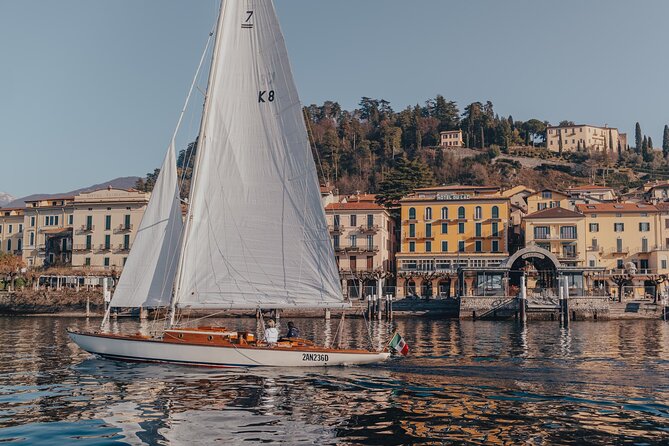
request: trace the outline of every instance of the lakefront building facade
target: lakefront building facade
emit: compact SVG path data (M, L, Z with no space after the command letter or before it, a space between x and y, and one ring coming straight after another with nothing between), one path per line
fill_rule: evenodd
M510 214L510 199L500 194L498 187L445 186L419 189L400 201L401 223L401 240L400 251L397 255L397 292L400 297L413 295L450 297L457 293L457 271L461 268L482 268L499 266L508 255L508 229Z
M375 196L367 193L335 198L325 206L327 222L344 291L350 297L361 297L365 295L374 294L394 277L395 264L394 259L395 246L394 223L387 209L375 202Z
M0 209L0 253L4 253L18 255L22 254L23 243L24 221L24 210L21 208L13 208L9 209Z

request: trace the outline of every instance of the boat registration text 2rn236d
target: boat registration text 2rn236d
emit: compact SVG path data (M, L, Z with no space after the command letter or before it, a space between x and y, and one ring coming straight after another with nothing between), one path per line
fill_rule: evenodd
M302 358L303 361L323 362L327 362L329 359L327 354L305 353L303 353Z

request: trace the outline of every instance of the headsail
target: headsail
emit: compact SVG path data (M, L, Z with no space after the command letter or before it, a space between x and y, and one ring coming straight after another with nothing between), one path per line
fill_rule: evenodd
M242 308L329 307L344 306L337 268L320 199L317 176L304 123L302 110L292 76L284 41L271 0L225 0L220 18L191 194L191 206L180 267L176 300L179 307L208 308Z
M178 261L178 253L183 225L178 187L174 141L170 146L164 160L150 200L138 230L131 250L111 302L111 307L156 307L168 305L171 299L175 272Z

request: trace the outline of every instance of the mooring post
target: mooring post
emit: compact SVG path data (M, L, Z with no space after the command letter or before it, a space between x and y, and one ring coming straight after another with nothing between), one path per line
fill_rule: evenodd
M526 322L526 305L527 299L526 278L524 274L521 276L520 287L519 300L520 318L523 323Z
M144 320L148 319L148 309L144 307L140 307L140 320Z
M569 312L569 290L568 279L565 275L563 278L563 288L562 286L563 297L562 304L563 316L562 316L565 327L569 325L569 321L570 317Z
M388 319L392 321L393 319L393 301L394 299L391 293L388 295L389 301L389 306Z
M370 295L368 295L367 298L367 315L368 319L371 319L372 315L372 299Z
M326 308L324 314L325 321L326 320L330 320L331 318L331 312L329 308Z

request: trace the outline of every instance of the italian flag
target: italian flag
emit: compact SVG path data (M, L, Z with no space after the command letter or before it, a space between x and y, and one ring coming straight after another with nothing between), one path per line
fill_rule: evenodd
M396 352L404 356L408 355L409 349L408 345L399 333L396 332L391 340L389 344L390 348Z

